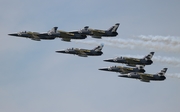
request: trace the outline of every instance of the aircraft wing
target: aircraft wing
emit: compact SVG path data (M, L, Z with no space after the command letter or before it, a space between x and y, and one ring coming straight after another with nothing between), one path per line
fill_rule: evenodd
M40 41L40 39L38 35L39 35L39 33L33 32L29 32L28 34L31 39L36 41Z
M125 58L126 61L131 62L139 62L140 60L141 59L131 58Z
M76 51L78 56L85 57L87 57L87 54L81 50L78 50Z
M150 82L150 79L154 76L150 74L145 74L141 73L140 75L139 73L141 80L141 81L148 82Z
M62 38L62 41L65 41L70 42L71 40L71 38Z
M69 38L75 35L72 33L67 32L63 31L58 31L60 32L60 36L64 38Z
M133 68L136 64L136 63L140 62L140 59L130 58L124 58L125 62L128 66L133 66Z
M72 36L74 36L74 34L69 32L61 31L57 31L60 32L60 36L61 36L63 41L69 41L70 42Z
M100 30L91 30L91 33L96 36L100 36L106 33L104 32L106 31Z
M121 74L125 74L129 73L134 69L130 68L120 68L120 72Z
M125 64L128 66L136 67L136 64Z
M122 74L125 74L126 71L122 68L119 68L118 72Z

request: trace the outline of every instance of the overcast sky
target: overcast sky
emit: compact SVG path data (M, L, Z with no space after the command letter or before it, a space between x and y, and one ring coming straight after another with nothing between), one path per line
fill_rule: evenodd
M0 112L89 112L145 112L171 112L179 112L180 96L180 76L179 72L180 62L180 31L179 33L180 25L180 2L177 0L153 0L149 1L145 0L112 0L108 1L100 0L78 0L74 1L68 0L53 0L49 1L39 0L0 0L0 27L1 25L0 50L1 55L0 62ZM138 80L121 78L117 77L118 73L106 72L97 69L114 65L126 66L121 64L103 62L104 59L113 58L119 56L129 56L142 57L146 55L151 51L155 52L153 64L145 67L147 73L156 73L165 67L168 68L166 81L157 82L153 81L149 83L142 82ZM51 40L43 40L39 42L24 38L8 36L9 33L13 33L21 31L27 31L46 32L56 25L58 29L66 31L72 31L81 29L85 26L98 29L107 29L116 23L120 23L118 30L119 36L111 38L96 39L89 37L85 40L80 41L64 42L59 39ZM84 48L91 49L104 42L103 55L99 57L89 57L85 58L72 55L59 54L54 51L73 47L78 48Z

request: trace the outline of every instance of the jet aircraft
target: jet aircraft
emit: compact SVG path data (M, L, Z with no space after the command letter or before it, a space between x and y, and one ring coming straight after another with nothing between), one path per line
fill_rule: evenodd
M132 68L128 67L117 66L113 66L106 68L102 68L98 70L101 70L106 71L117 72L121 74L125 74L133 72L139 72L144 73L145 72L144 67L145 66L140 65L136 65L136 67L130 67Z
M20 37L29 38L36 41L40 41L42 39L48 40L52 40L56 38L56 36L52 35L49 34L53 34L55 31L56 33L57 27L55 27L53 28L49 31L48 31L47 35L42 34L37 32L23 31L18 33L8 34L8 35L12 36L16 36Z
M40 41L42 39L51 40L57 38L63 38L60 40L70 42L72 38L73 39L84 39L88 36L84 35L74 32L67 32L60 30L56 30L59 28L57 27L53 27L51 30L46 33L42 33L34 32L27 31L11 34L8 35L15 36L29 38L33 40Z
M157 81L162 81L166 79L165 74L167 70L167 68L163 68L163 70L162 70L158 73L154 74L140 73L136 72L132 72L125 75L119 75L119 77L131 78L135 79L139 79L144 82L150 82L150 80Z
M94 56L99 56L103 54L103 52L101 51L104 45L102 44L98 46L91 50L86 49L72 48L60 51L56 51L57 53L61 53L72 54L77 55L81 57Z
M117 30L120 24L118 23L116 23L116 24L107 30L92 29L88 27L90 26L85 26L84 29L83 29L79 31L78 32L85 35L89 35L93 37L94 38L102 39L100 38L103 37L114 37L118 35Z
M150 52L148 55L143 58L139 59L137 58L123 57L117 57L113 59L108 59L103 61L109 62L122 63L128 65L126 66L131 66L135 67L137 65L150 65L154 62L150 59L153 57L154 53L155 52Z

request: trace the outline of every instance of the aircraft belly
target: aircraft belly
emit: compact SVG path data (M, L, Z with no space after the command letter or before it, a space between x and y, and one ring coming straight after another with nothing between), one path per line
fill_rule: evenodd
M117 35L112 34L104 33L106 34L102 34L101 36L106 37L115 37Z
M151 79L151 80L156 81L162 81L166 79L165 77L162 78L158 77L154 77L152 78Z
M131 78L139 79L141 78L137 75L131 75Z
M44 37L40 37L40 39L51 40L55 39L55 37L43 36Z
M70 51L65 51L67 50L63 51L57 51L55 52L60 53L71 54L75 54L77 53Z
M87 37L79 36L72 36L71 39L85 39Z
M149 74L144 74L146 75L140 75L140 80L144 82L151 82L149 81L155 78L153 76Z
M99 52L86 52L87 55L92 56L97 56L103 54Z
M118 60L116 61L113 62L122 63L127 63L123 60Z
M66 53L73 54L78 54L76 52L71 51L69 52Z
M119 77L129 78L136 79L140 79L138 75L119 75Z
M29 35L18 35L18 37L22 37L29 38Z

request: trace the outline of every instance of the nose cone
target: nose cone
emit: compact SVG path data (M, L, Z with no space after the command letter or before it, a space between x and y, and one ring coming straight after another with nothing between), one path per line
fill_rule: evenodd
M58 53L67 53L64 51L55 51Z
M106 59L108 60L104 60L102 61L110 62L114 62L114 60L112 59Z
M118 75L118 77L128 77L128 75Z
M109 71L108 68L100 68L99 70L105 71Z
M18 36L18 34L16 33L12 34L8 34L8 35L13 36Z

